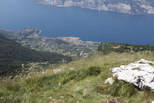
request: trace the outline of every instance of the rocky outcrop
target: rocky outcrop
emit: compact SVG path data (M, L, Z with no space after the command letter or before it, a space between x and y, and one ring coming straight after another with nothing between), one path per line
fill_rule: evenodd
M74 6L83 8L87 8L92 9L106 11L113 11L125 13L130 14L154 14L154 2L151 0L37 0L41 3L50 5L54 5L62 7Z
M131 63L127 65L121 65L123 66L113 68L112 71L114 77L117 77L118 80L120 80L130 83L134 84L136 86L141 89L149 89L153 91L154 89L154 62L145 60L143 59L140 60L134 63Z

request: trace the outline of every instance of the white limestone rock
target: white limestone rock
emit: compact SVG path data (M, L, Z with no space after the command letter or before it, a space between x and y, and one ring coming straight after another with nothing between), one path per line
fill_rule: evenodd
M55 74L63 72L62 71L62 69L57 69L59 68L53 70L54 75Z
M141 89L149 89L154 90L154 62L145 60L143 59L140 60L134 63L131 63L127 65L121 65L123 66L113 68L112 71L114 77L117 77L118 80L120 80L130 83L134 84L136 86Z
M110 84L111 86L114 82L115 81L111 78L108 78L105 82L105 84Z
M68 69L72 71L76 70L76 69L72 67L73 68L70 68Z

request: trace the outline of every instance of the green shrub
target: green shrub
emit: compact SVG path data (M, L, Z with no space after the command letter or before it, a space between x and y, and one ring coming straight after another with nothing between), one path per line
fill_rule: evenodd
M17 83L8 83L10 84L6 85L6 89L10 90L11 91L19 91L21 87L21 85Z
M77 81L82 80L90 76L98 76L101 72L101 71L100 67L93 66L95 67L91 67L86 70L86 69L76 71L72 71L67 74L65 74L64 73L63 78L65 78L63 82L64 84L72 80L76 80Z
M72 71L67 74L64 75L63 78L64 76L63 84L64 84L71 81L71 80L75 80L78 81L83 79L87 77L86 71L84 70L81 70L77 71Z
M21 100L13 100L12 98L8 98L4 97L5 98L0 98L0 103L21 103Z
M101 72L101 68L96 66L92 66L94 67L90 67L87 71L87 75L90 76L98 76Z

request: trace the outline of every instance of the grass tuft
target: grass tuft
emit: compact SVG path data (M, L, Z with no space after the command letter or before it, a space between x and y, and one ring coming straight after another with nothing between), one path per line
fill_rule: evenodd
M110 95L114 97L121 97L130 98L130 97L138 94L138 89L134 87L134 85L121 81L117 80L116 79L113 85L108 84L104 84L100 86L97 87L97 91L101 93L106 95Z

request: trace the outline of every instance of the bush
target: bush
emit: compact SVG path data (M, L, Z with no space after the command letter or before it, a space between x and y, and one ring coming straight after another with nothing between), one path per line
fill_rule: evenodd
M77 71L72 71L67 74L64 74L63 78L64 76L63 84L64 84L71 81L72 80L80 81L81 80L86 79L84 78L88 77L86 70L79 70Z
M90 67L87 71L87 75L90 76L98 76L101 72L101 68L96 66L92 66L94 67Z
M17 100L12 99L14 98L3 97L5 98L0 98L0 103L21 103L21 100L17 99Z
M12 91L18 92L20 90L21 86L21 85L17 83L11 83L13 82L9 83L10 84L6 85L6 89Z

